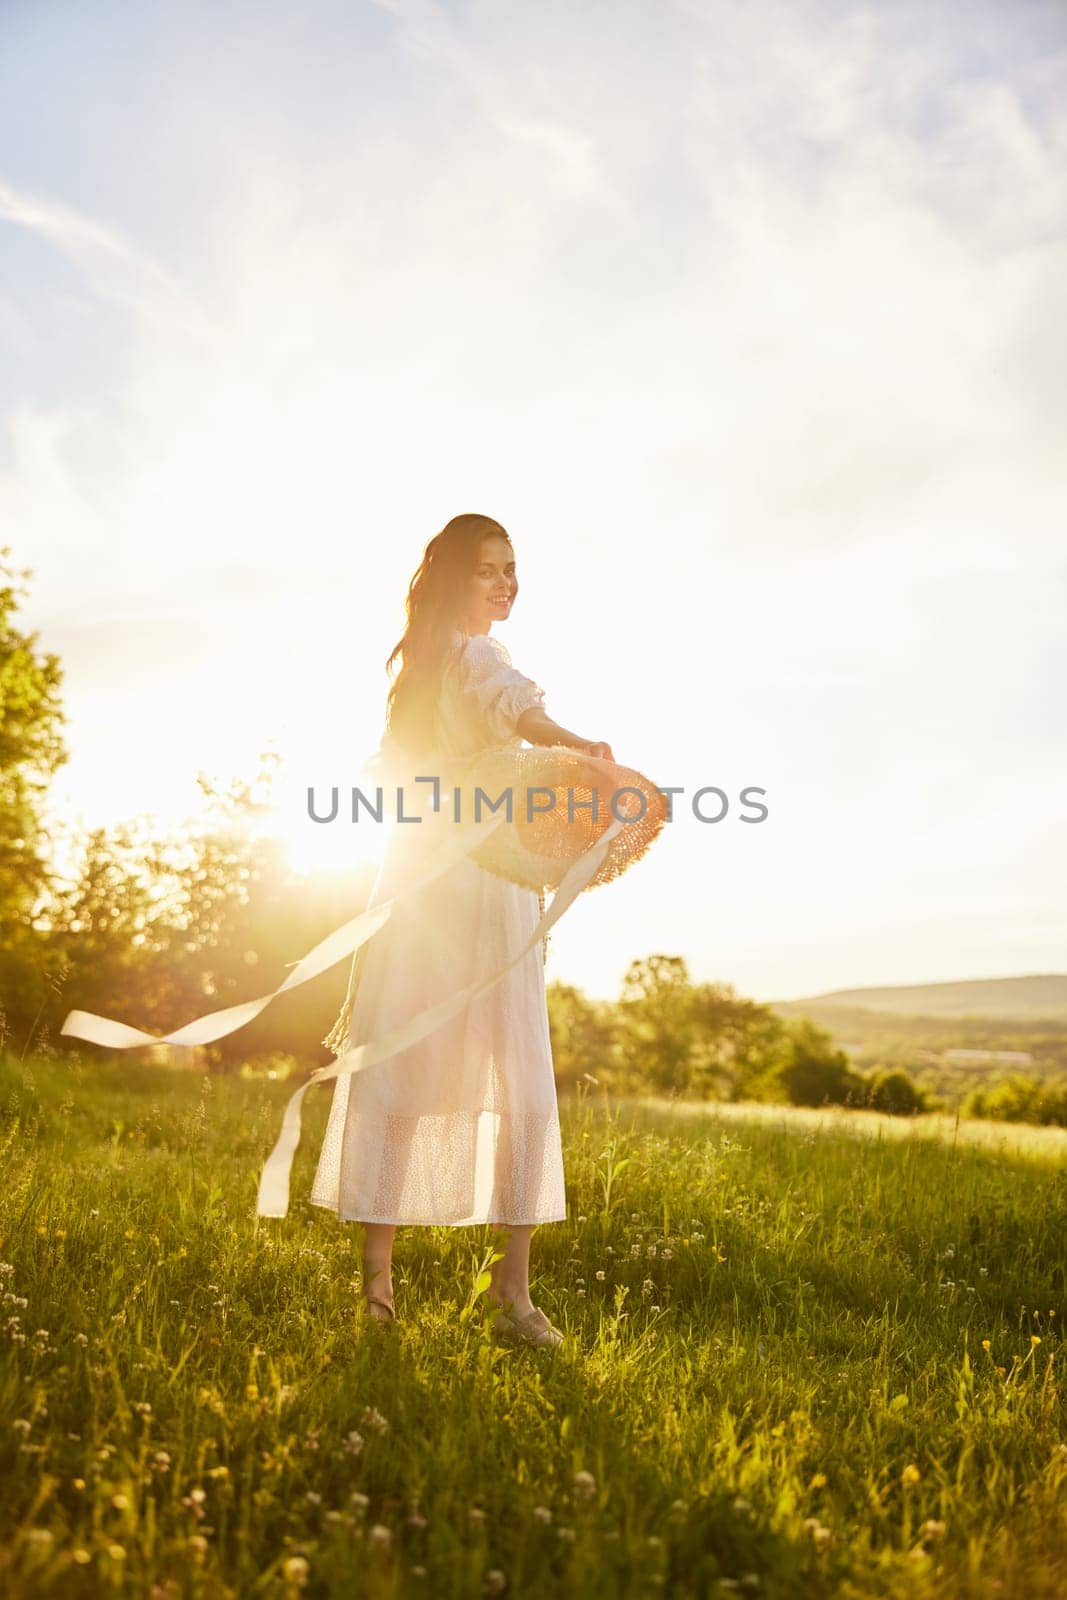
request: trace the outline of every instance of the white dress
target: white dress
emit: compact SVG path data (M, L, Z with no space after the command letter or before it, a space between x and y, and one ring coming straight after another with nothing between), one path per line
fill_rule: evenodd
M539 941L510 972L425 1039L373 1066L337 1079L310 1200L349 1220L421 1225L535 1224L566 1219L563 1155L545 992L543 943ZM349 1028L350 1045L372 1041L504 965L530 938L540 916L539 895L485 870L467 856L397 909L363 949ZM512 667L506 646L490 636L456 631L441 677L434 739L444 759L470 756L487 747L523 743L514 726L525 709L544 704L544 689ZM420 825L395 824L368 905L390 898L412 872L428 837ZM448 788L442 786L442 812L448 816Z

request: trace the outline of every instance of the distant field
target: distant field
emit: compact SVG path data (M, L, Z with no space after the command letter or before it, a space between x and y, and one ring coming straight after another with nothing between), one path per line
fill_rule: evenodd
M1067 1255L1067 1134L1054 1130L762 1108L580 1100L563 1105L570 1219L534 1233L535 1297L569 1334L561 1351L509 1350L490 1343L477 1316L493 1229L400 1229L394 1328L364 1327L354 1314L361 1233L305 1201L330 1092L311 1092L287 1220L255 1219L255 1186L291 1085L212 1078L106 1059L85 1064L0 1062L0 1195L1 1591L5 1597L442 1596L722 1596L1061 1600L1067 1592L1067 1445L1058 1365Z
M750 1126L764 1130L775 1127L787 1132L809 1130L845 1140L868 1139L898 1141L929 1140L962 1144L996 1154L1007 1155L1055 1167L1067 1166L1067 1129L964 1118L943 1114L904 1117L832 1106L821 1109L709 1102L668 1102L651 1097L624 1101L619 1104L643 1108L654 1114L677 1116L684 1127L701 1118L720 1121L726 1127Z

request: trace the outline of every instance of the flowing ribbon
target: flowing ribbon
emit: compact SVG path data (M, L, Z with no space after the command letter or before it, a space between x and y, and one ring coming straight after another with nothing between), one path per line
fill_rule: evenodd
M399 1029L346 1051L331 1066L317 1069L287 1102L279 1137L262 1170L258 1191L257 1216L284 1217L288 1211L291 1167L301 1134L301 1106L304 1094L312 1085L365 1069L423 1039L498 982L522 960L592 880L613 839L627 822L617 818L565 873L550 904L525 945L500 969L442 1002L417 1014ZM387 922L397 904L417 894L462 859L508 819L500 814L463 830L431 856L429 867L413 883L381 904L368 909L326 937L293 968L281 985L264 997L207 1014L162 1037L77 1008L69 1012L59 1032L111 1048L126 1049L161 1043L198 1045L214 1041L242 1027L266 1008L276 996L307 982L361 947Z

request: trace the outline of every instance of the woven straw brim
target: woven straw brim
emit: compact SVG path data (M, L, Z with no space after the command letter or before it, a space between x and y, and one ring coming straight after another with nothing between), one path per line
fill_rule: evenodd
M538 891L555 890L568 869L618 819L624 822L587 887L591 888L614 880L645 854L668 819L668 800L645 775L634 769L560 745L527 747L503 746L484 751L459 770L463 817L476 820L475 800L479 789L482 793L480 816L507 814L506 804L493 809L493 804L510 789L511 817L471 854L483 868L522 886Z

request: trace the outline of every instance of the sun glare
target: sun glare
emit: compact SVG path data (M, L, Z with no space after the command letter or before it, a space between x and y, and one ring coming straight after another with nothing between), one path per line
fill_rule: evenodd
M310 874L333 870L346 871L358 866L380 862L384 854L392 825L387 811L380 822L364 807L359 808L356 821L352 821L351 788L343 786L336 787L336 809L334 805L334 789L327 784L314 787L311 794L314 816L309 805L308 786L284 794L273 821L272 831L283 839L290 864L300 874ZM363 784L363 792L373 799L373 787Z

